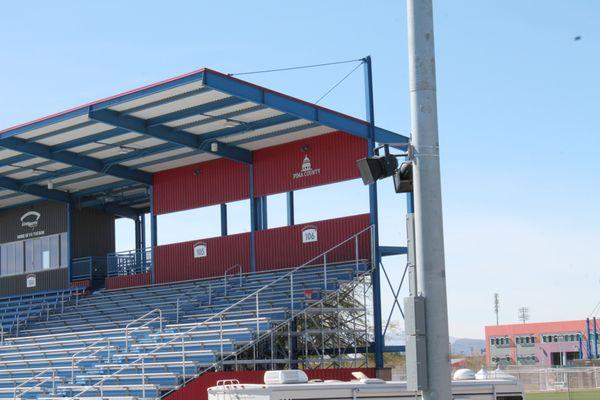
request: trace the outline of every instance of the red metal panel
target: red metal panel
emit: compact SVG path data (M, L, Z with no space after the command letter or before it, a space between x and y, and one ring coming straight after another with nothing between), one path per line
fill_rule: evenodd
M209 277L222 276L227 269L237 264L241 265L244 272L250 272L250 233L243 233L234 235L204 239L160 246L155 248L155 277L156 283L160 283L207 278ZM194 246L200 243L206 245L206 257L194 258Z
M217 159L209 161L173 169L156 173L153 178L154 202L154 210L156 214L161 214L235 201L249 198L249 171L246 165L226 159Z
M256 232L256 260L257 270L261 271L282 268L290 268L300 266L366 228L370 225L369 213L360 215L314 222L287 227L265 230ZM327 262L338 262L356 260L355 240L351 240L343 244L327 255ZM370 236L368 231L359 236L359 258L364 259L370 259ZM318 241L303 243L302 232L307 228L316 228ZM323 263L322 259L314 260L314 265Z
M264 375L265 371L226 371L222 372L211 372L203 374L180 389L166 397L167 400L187 400L191 399L204 400L208 399L207 389L217 384L217 381L227 379L236 379L243 384L257 384L264 383ZM342 369L327 369L307 370L305 371L309 379L335 380L348 381L353 380L352 372L359 371L371 378L376 378L376 370L373 368L346 368Z
M254 151L254 188L256 196L262 196L321 185L358 178L359 174L356 164L356 160L367 156L367 144L366 140L340 132L305 139Z
M122 276L109 277L105 279L105 285L108 290L128 288L129 287L146 286L151 284L151 273L143 273L134 275Z
M87 288L91 287L91 280L87 279L86 280L82 280L74 281L71 282L71 287L74 288L79 287L83 287Z

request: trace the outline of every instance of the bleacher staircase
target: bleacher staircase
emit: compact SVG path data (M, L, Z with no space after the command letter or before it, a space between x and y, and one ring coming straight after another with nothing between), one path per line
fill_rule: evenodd
M371 228L367 228L303 265L291 270L280 270L243 275L240 267L233 268L222 278L115 291L102 291L83 297L77 288L68 293L77 293L76 301L64 302L49 313L43 304L36 318L30 318L16 331L7 329L0 351L0 398L55 399L158 399L205 372L212 370L283 368L322 368L348 366L361 367L367 362L370 335L367 293L370 289L371 252L360 254L358 241L371 238ZM0 307L31 310L38 303L47 304L48 294L44 300L30 295L28 307L9 299L0 300ZM347 248L352 248L353 257L334 263L327 262Z

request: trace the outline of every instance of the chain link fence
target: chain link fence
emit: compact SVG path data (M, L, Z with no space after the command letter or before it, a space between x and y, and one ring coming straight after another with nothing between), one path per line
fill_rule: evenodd
M516 377L524 386L526 392L556 392L585 391L600 389L600 367L571 367L563 368L513 367L510 366L505 368L505 372Z

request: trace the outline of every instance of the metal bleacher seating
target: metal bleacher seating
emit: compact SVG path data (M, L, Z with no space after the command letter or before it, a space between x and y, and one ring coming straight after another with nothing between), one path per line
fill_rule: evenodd
M0 299L0 313L4 311L2 323L5 332L0 350L0 398L28 398L47 399L72 398L157 399L203 371L222 368L226 365L248 362L244 350L259 338L313 304L317 303L367 272L370 264L362 259L348 263L308 266L262 273L229 275L225 277L188 282L111 291L100 291L83 296L80 288L31 296Z

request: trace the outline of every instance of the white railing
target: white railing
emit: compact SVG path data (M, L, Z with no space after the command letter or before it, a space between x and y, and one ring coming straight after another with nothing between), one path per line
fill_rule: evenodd
M162 309L157 308L150 311L133 321L132 321L125 326L125 345L127 352L129 349L129 338L130 334L148 326L152 323L158 320L160 325L160 331L162 334L163 328ZM131 330L130 329L131 326L143 320L153 314L158 314L158 316L150 319L141 325L136 327Z
M91 390L100 387L101 392L104 382L115 377L123 371L137 365L148 357L152 356L160 350L181 340L182 344L185 342L185 337L197 331L201 328L208 326L210 322L219 319L220 338L223 339L223 317L230 311L241 305L249 300L254 300L256 304L257 337L260 336L260 311L258 299L260 294L281 282L289 279L291 291L290 295L292 310L293 313L294 291L293 275L297 272L306 267L319 265L317 261L323 258L324 284L323 289L327 291L328 286L327 277L327 255L337 250L345 244L354 242L355 253L353 260L345 260L345 262L354 261L357 269L361 260L359 252L359 239L365 232L369 232L371 265L375 265L374 260L375 253L373 235L374 233L373 226L369 226L301 265L295 268L252 293L246 296L217 313L187 330L180 332L167 341L162 343L150 351L142 354L134 360L126 364L111 374L105 376L92 385L87 386L75 395L68 398L71 399L78 399ZM184 348L181 352L185 361ZM182 365L186 365L184 360ZM185 366L183 368L185 376Z
M339 289L330 293L318 301L311 304L307 307L300 311L299 311L270 329L257 336L252 340L225 357L222 355L220 360L215 362L209 366L196 373L194 378L186 379L184 373L184 383L180 386L168 393L173 392L181 387L186 385L189 381L209 371L223 366L225 361L234 357L237 362L237 356L245 351L250 349L263 340L269 337L272 333L282 329L296 318L305 314L309 311L320 306L337 294L341 288ZM365 276L366 276L372 273L372 267L360 274L350 286L343 288L347 290L355 289L363 281ZM291 370L291 357L290 355L288 366ZM368 321L365 321L365 329L368 330ZM356 343L354 344L355 352L358 352ZM223 345L223 341L221 337L221 349ZM365 332L365 337L368 337L368 332ZM368 366L368 356L365 358ZM365 319L367 316L367 312L365 309ZM366 308L366 303L364 303L364 307ZM368 354L368 346L367 348L367 356Z
M230 271L234 270L238 270L239 276L239 286L242 287L242 282L243 272L241 264L237 264L225 270L224 277L224 295L227 296L228 278L228 276L231 276Z
M107 357L110 361L111 337L103 337L74 353L71 357L71 383L75 383L75 367L83 361L90 358L102 350L107 349ZM14 397L17 398L17 392L19 392L19 396L30 392L35 389L40 387L45 383L52 379L53 385L52 387L54 392L56 385L56 370L52 366L43 370L36 375L14 387ZM125 329L125 336L126 348L128 349L129 338L128 335L146 326L150 323L156 321L156 317L140 326L128 332L128 327L133 324L139 323L153 313L158 312L160 320L160 330L162 333L162 311L159 309L155 309L130 322ZM52 375L43 379L37 384L21 391L20 388L24 388L29 383L35 380L52 371ZM82 358L75 361L78 355L93 350L94 351ZM108 343L104 346L93 349L103 342L107 342Z
M39 316L41 318L44 312L46 313L46 320L49 320L51 313L56 311L59 303L61 307L61 315L64 311L64 307L65 303L69 303L74 296L76 297L76 303L77 305L80 292L85 292L86 289L82 288L76 288L75 290L71 289L68 290L69 295L65 298L65 293L67 290L63 290L60 294L60 302L58 296L54 298L54 303L49 302L43 305L42 304L42 309L34 313L32 311L33 308L39 306L39 304L33 303L28 303L27 309L22 312L16 312L16 319L8 330L6 332L3 326L0 327L0 345L4 345L4 341L6 336L15 329L15 337L19 337L20 331L20 326L30 321L30 318ZM17 310L21 305L22 299L20 299L16 306ZM2 318L7 314L7 310L3 310ZM42 297L45 298L46 294Z

